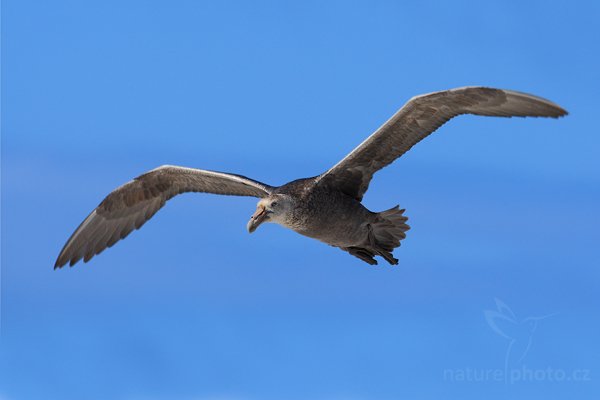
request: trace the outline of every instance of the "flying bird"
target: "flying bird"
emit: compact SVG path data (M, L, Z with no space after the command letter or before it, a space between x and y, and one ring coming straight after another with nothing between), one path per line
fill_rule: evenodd
M392 253L400 244L409 228L404 211L397 206L382 212L371 212L361 202L374 174L404 154L413 146L451 119L462 114L504 117L547 117L556 118L567 115L567 111L550 101L533 95L514 91L482 87L464 87L413 97L385 123L343 159L319 176L295 180L278 187L268 185L241 175L175 166L165 165L143 174L116 189L105 198L79 226L68 240L57 258L54 268L60 268L68 263L72 266L80 260L87 261L143 225L171 198L184 192L201 192L225 195L250 196L259 198L256 210L246 225L250 234L265 222L277 223L304 235L341 249L372 265L377 264L376 255L393 265L399 263Z

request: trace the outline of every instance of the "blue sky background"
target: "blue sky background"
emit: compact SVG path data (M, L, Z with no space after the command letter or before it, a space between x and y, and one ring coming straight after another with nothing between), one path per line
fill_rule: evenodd
M304 399L321 400L591 398L600 397L599 243L600 203L598 104L600 60L600 3L559 1L347 2L54 1L6 0L2 2L2 226L1 399L239 400ZM363 203L373 211L399 204L407 209L412 229L396 254L401 265L372 267L342 252L274 225L263 226L251 237L244 228L257 200L190 194L174 199L145 227L89 263L58 271L51 269L61 247L78 224L112 189L145 171L166 163L240 173L273 184L318 174L339 160L414 95L465 85L484 85L530 92L561 104L572 114L562 120L458 118L376 176ZM496 298L513 311L512 322L499 318L526 357L520 361L508 351L510 341L485 320L485 310L497 310ZM513 378L463 377L466 371L506 370ZM523 319L548 315L532 334ZM548 370L560 371L555 375L517 376L518 371Z

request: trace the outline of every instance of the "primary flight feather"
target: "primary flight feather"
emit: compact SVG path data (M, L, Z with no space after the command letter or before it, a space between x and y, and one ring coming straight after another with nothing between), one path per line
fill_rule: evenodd
M185 192L201 192L228 195L257 197L261 199L247 226L249 232L253 232L263 222L278 223L299 233L342 249L370 264L377 264L374 256L381 256L391 264L398 264L392 252L406 236L408 226L403 211L397 207L381 212L371 212L360 203L375 172L390 164L450 119L462 114L507 117L546 117L557 118L568 114L563 108L543 98L514 91L480 87L464 87L414 97L368 138L328 171L316 177L296 180L279 187L273 187L240 175L174 166L163 166L148 172L121 186L108 195L79 226L66 243L56 261L55 269L68 264L73 265L80 260L87 261L143 225L149 219L172 197Z

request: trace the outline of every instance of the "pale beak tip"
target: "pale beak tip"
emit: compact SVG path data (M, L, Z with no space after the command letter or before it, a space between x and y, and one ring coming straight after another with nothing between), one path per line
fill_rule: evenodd
M260 225L267 219L267 214L268 214L265 208L261 206L259 206L256 211L251 217L247 225L247 229L249 233L253 233L258 227Z

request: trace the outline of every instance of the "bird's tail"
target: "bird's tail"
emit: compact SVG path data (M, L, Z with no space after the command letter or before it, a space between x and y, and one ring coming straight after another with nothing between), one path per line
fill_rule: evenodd
M397 264L398 260L393 257L392 253L393 249L400 246L400 241L406 238L406 231L410 229L406 222L408 218L403 215L406 209L399 209L399 205L388 210L378 213L378 221L371 225L371 232L370 236L371 246L373 250L391 264Z

